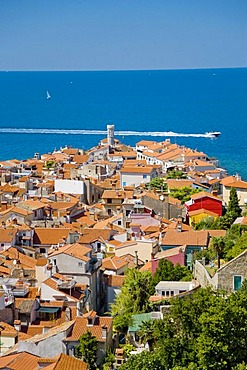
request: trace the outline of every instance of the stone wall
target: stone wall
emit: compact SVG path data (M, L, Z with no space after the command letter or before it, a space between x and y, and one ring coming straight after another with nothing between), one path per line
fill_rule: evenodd
M218 289L223 290L230 292L234 291L234 276L242 276L243 280L246 279L247 275L247 251L245 251L222 267L218 270L216 274L218 279Z
M201 287L214 286L214 282L212 278L210 276L205 267L200 261L196 260L194 264L193 274L195 279L201 286Z
M180 216L185 217L185 207L180 205L175 205L168 203L168 199L166 196L162 202L161 200L152 198L144 195L142 198L143 205L151 209L153 209L156 214L159 214L164 217L168 219L174 218L178 218Z

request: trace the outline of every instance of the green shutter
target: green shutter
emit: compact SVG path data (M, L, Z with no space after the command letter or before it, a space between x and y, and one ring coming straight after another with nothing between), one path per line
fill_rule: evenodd
M242 276L234 276L234 291L235 291L239 290L242 284Z

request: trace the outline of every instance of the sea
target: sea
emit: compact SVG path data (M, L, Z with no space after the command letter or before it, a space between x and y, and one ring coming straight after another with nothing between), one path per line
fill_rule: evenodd
M172 142L205 152L210 157L218 158L220 167L227 169L228 174L239 174L243 180L247 180L247 68L228 69L161 70L131 71L13 72L0 71L0 137L1 143L0 160L33 158L34 153L48 153L67 145L87 150L95 145L106 136L106 124L115 124L115 136L124 143L134 146L136 142L142 139L160 141L170 138ZM221 135L214 139L206 137L205 132L220 131ZM51 98L47 100L47 91Z

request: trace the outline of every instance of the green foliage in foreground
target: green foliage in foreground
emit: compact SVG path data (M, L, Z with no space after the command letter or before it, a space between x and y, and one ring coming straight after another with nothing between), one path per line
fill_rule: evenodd
M204 370L216 369L219 370L240 370L246 368L247 350L247 284L244 283L242 288L239 291L228 296L218 293L216 293L209 289L201 289L189 297L182 299L174 298L169 315L165 316L163 320L156 320L152 322L152 328L148 327L148 335L147 339L153 341L153 350L149 353L144 353L130 357L126 364L120 367L121 370L131 370L136 369L141 370L152 369L175 370L195 369Z
M115 361L115 357L113 353L112 352L108 352L110 353L107 353L104 359L103 368L103 370L111 370L113 365Z
M140 271L135 269L131 269L127 272L125 281L120 294L116 297L115 301L111 306L111 314L114 318L114 330L123 333L127 333L128 326L131 324L131 317L132 315L150 311L151 307L149 305L148 299L155 291L155 286L161 281L192 281L192 273L185 267L178 264L174 267L173 263L165 259L161 259L159 265L153 277L150 271Z
M120 293L117 297L115 301L111 306L111 313L114 318L114 329L119 332L126 333L131 321L131 315L140 313L145 312L148 308L148 299L153 292L152 276L151 272L146 272L148 271L141 272L135 269L130 269L127 274L124 284Z
M131 356L129 360L119 368L122 370L145 370L149 369L156 370L162 370L164 369L161 361L157 355L153 353L149 352L143 352L140 354Z
M97 354L98 342L95 336L94 337L90 331L88 331L88 332L82 335L79 339L80 344L79 345L75 347L75 357L82 359L88 364L89 368L89 370L95 370L96 368L96 362Z

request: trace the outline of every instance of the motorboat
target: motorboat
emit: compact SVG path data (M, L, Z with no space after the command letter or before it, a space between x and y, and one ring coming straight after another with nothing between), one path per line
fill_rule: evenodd
M206 137L215 138L216 138L221 135L221 132L207 132L205 133Z

